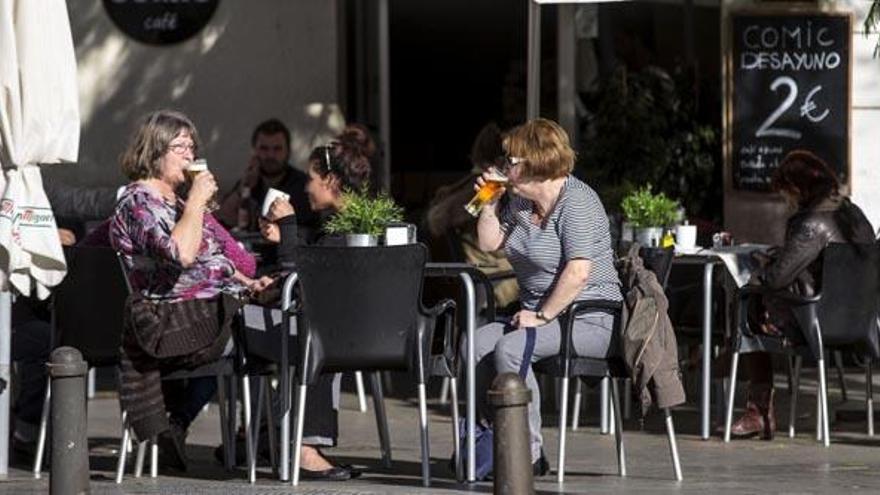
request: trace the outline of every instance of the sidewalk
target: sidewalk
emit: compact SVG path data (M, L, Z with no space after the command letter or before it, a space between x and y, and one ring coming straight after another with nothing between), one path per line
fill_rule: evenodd
M536 481L536 493L739 493L880 493L880 436L870 439L864 435L864 421L832 424L832 447L826 450L814 441L814 382L809 374L802 381L798 438L787 439L787 393L778 394L780 433L774 441L745 440L724 444L717 438L702 442L698 437L698 413L690 406L675 412L685 482L672 482L672 470L661 416L655 413L648 417L645 431L639 431L637 421L626 422L624 435L629 477L618 478L613 436L599 435L596 423L596 396L588 394L581 429L569 433L566 484L559 486L553 473ZM246 493L361 494L492 493L492 483L479 483L470 487L456 484L446 467L451 450L451 424L446 407L432 400L430 418L433 485L430 489L421 488L416 401L386 399L395 466L390 472L379 468L378 440L372 408L366 413L357 412L357 396L344 393L340 415L340 448L327 450L330 456L366 469L362 479L339 483L302 482L297 489L274 480L268 468L259 469L257 485L247 485L244 469L229 474L213 459L213 449L219 442L219 420L215 404L197 420L187 442L191 468L186 474L162 475L157 479L133 478L133 456L128 463L127 477L121 486L113 483L119 433L118 403L114 395L105 392L89 403L90 464L92 471L92 494ZM9 480L0 483L0 493L23 494L48 492L48 472L39 480L32 480L29 470L11 469ZM555 473L556 443L555 415L545 416L545 440L547 453ZM853 373L848 376L850 398L847 408L863 407L863 376ZM831 381L832 405L840 405L835 381Z

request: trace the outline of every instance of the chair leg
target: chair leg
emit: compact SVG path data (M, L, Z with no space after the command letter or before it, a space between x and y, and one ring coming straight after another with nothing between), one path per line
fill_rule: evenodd
M455 467L456 480L460 482L464 480L462 460L461 457L461 446L459 428L460 419L457 386L457 378L453 376L449 378L450 387L449 385L452 418L453 434L454 461Z
M789 437L794 439L795 435L797 408L797 402L799 393L800 379L802 360L801 356L794 356L793 360L794 362L792 374L791 378L790 399L789 430Z
M613 414L613 418L615 425L614 435L617 447L619 474L622 478L627 475L626 470L625 451L623 439L622 416L621 416L618 386L616 379L610 379L611 389L611 395Z
M441 383L441 389L439 398L439 402L441 405L445 405L449 402L449 397L450 377L443 377Z
M157 436L153 436L150 441L151 455L150 478L157 478L158 474L158 440Z
M236 436L237 438L238 404L238 393L237 389L238 385L233 375L227 378L228 394L227 427L230 437L230 441L228 447L228 458L233 469L236 464L237 452L236 454L237 447Z
M223 449L224 463L224 468L227 472L233 470L233 460L230 456L229 444L233 441L232 435L235 434L230 432L227 417L227 410L228 404L226 394L226 380L221 374L216 377L217 383L217 397L219 409L219 415L221 435L221 441Z
M265 390L265 405L267 426L269 447L270 463L275 474L277 474L278 466L277 458L278 440L276 435L271 383L269 381L268 377L263 377Z
M600 387L600 434L606 435L610 432L609 422L608 391L609 381L610 379L606 377L601 380Z
M821 385L817 380L816 391L816 441L821 443L822 439L822 415L821 392Z
M873 437L874 435L874 419L873 396L873 384L872 361L869 359L867 363L865 372L866 376L866 407L868 436Z
M146 451L149 444L149 440L138 441L138 449L136 457L135 470L135 478L139 478L142 477L145 458Z
M629 420L631 416L632 412L632 382L631 378L624 378L623 405L623 419Z
M40 480L47 437L48 422L49 418L51 394L51 378L47 378L47 383L41 414L40 424L37 442L37 448L34 460L33 469L33 477Z
M568 410L568 398L570 381L570 377L562 377L561 382L561 395L559 411L560 411L559 430L559 436L557 458L557 482L561 484L564 480L565 455L566 441L567 414Z
M428 431L428 424L426 398L426 389L424 383L418 383L419 409L419 419L422 459L421 463L422 469L422 479L424 487L430 487L431 482L430 477L430 449Z
M358 397L359 411L363 413L367 411L367 404L363 379L363 373L360 371L355 371L354 375Z
M306 398L307 386L302 383L299 387L297 398L296 421L294 435L294 441L293 464L291 476L293 486L298 486L300 473L302 444L303 438L303 430Z
M669 447L676 481L682 481L683 479L679 455L673 420L670 408L665 408L664 411Z
M825 447L830 447L829 426L829 415L827 395L827 389L826 372L823 358L818 359L818 366L820 382L820 401L822 417L822 429L823 443Z
M127 411L122 411L122 438L120 443L119 456L117 462L116 476L115 479L116 484L120 484L123 479L125 469L127 453L127 449L130 439L130 432L127 415Z
M256 454L259 450L259 443L260 431L262 427L262 421L263 407L265 392L265 377L261 376L257 376L257 392L256 396L257 400L255 405L251 406L256 408L252 412L251 440L253 445L254 456L256 465Z
M371 383L373 395L374 407L380 442L380 447L382 455L382 465L386 468L391 468L392 460L390 438L384 402L382 379L381 372L373 372L371 375Z
M256 481L256 460L255 458L252 425L250 385L250 377L246 375L241 377L242 383L242 397L244 413L245 433L245 439L246 455L248 467L248 481L253 485Z
M730 438L735 395L739 356L739 352L734 352L732 356L731 365L729 390L728 395L727 408L725 420L724 441L726 443L730 442Z
M580 379L576 378L574 382L575 387L574 390L574 396L572 409L571 428L572 431L577 431L579 427L579 421L582 399L582 384Z
M847 388L845 380L845 372L843 366L843 360L842 353L839 349L832 352L834 364L838 374L838 378L841 390L842 402L848 402L848 397Z

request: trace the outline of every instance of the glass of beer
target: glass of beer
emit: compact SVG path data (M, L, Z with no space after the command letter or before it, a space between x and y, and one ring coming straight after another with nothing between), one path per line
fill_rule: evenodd
M190 188L196 176L203 171L208 171L207 163L205 159L196 159L189 163L185 171L186 178ZM212 212L219 209L219 205L216 198L216 193L207 201L205 208L207 212Z
M482 208L487 204L495 200L501 192L502 188L507 186L508 182L507 176L494 168L489 170L490 176L486 178L485 183L468 203L464 207L466 211L474 217L478 216Z

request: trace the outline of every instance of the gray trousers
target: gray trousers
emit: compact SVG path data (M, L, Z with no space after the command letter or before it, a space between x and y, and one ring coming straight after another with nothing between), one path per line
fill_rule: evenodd
M526 342L526 329L515 329L511 331L506 323L492 323L478 328L476 334L475 351L477 363L477 402L478 412L483 419L490 419L492 415L491 409L486 400L486 393L491 386L492 381L497 374L509 372L519 373ZM606 357L610 346L614 317L604 313L583 315L575 321L573 331L573 342L576 353L583 357ZM525 382L527 387L532 391L532 400L528 409L530 433L531 457L533 463L540 457L542 444L540 404L541 400L539 387L532 368L528 366ZM532 363L560 353L561 333L558 319L537 328L534 351L531 359Z

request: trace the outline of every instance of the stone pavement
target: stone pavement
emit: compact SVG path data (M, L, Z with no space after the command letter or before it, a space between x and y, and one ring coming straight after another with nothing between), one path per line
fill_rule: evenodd
M836 493L847 492L880 493L880 437L871 440L864 435L865 422L836 422L832 426L832 447L826 450L814 441L814 382L811 375L805 375L798 425L801 431L795 440L779 435L774 441L744 440L725 445L717 437L705 442L698 438L698 411L688 406L675 411L685 481L674 483L661 416L656 413L650 415L642 432L635 421L625 423L625 439L629 477L617 477L613 437L597 433L594 395L587 395L589 406L583 413L584 428L569 434L566 484L558 486L552 474L536 481L536 493ZM327 451L337 459L366 468L363 478L341 483L304 482L296 489L273 479L268 468L261 468L257 485L247 485L244 470L227 474L213 459L213 450L219 441L217 408L213 406L197 420L189 437L190 471L184 474L164 473L157 479L133 478L131 460L127 477L121 486L113 483L112 478L119 435L118 402L112 392L104 392L90 402L89 428L93 494L230 493L258 494L263 493L348 494L492 493L491 483L480 483L469 487L456 484L446 467L451 448L451 425L446 408L433 401L430 410L433 485L429 490L420 487L417 406L415 400L387 399L394 458L393 470L379 469L378 441L372 411L359 413L355 395L344 394L340 422L340 447ZM27 469L12 469L8 480L0 482L0 493L20 494L47 493L47 472L42 480L33 480ZM863 403L863 377L855 373L848 375L851 396L846 408L859 408ZM549 459L554 463L556 442L555 415L545 416L545 440ZM779 411L787 411L785 394L779 394ZM787 414L779 415L781 429L787 427ZM831 402L838 407L839 395L834 395ZM836 381L831 384L832 393L837 392Z

